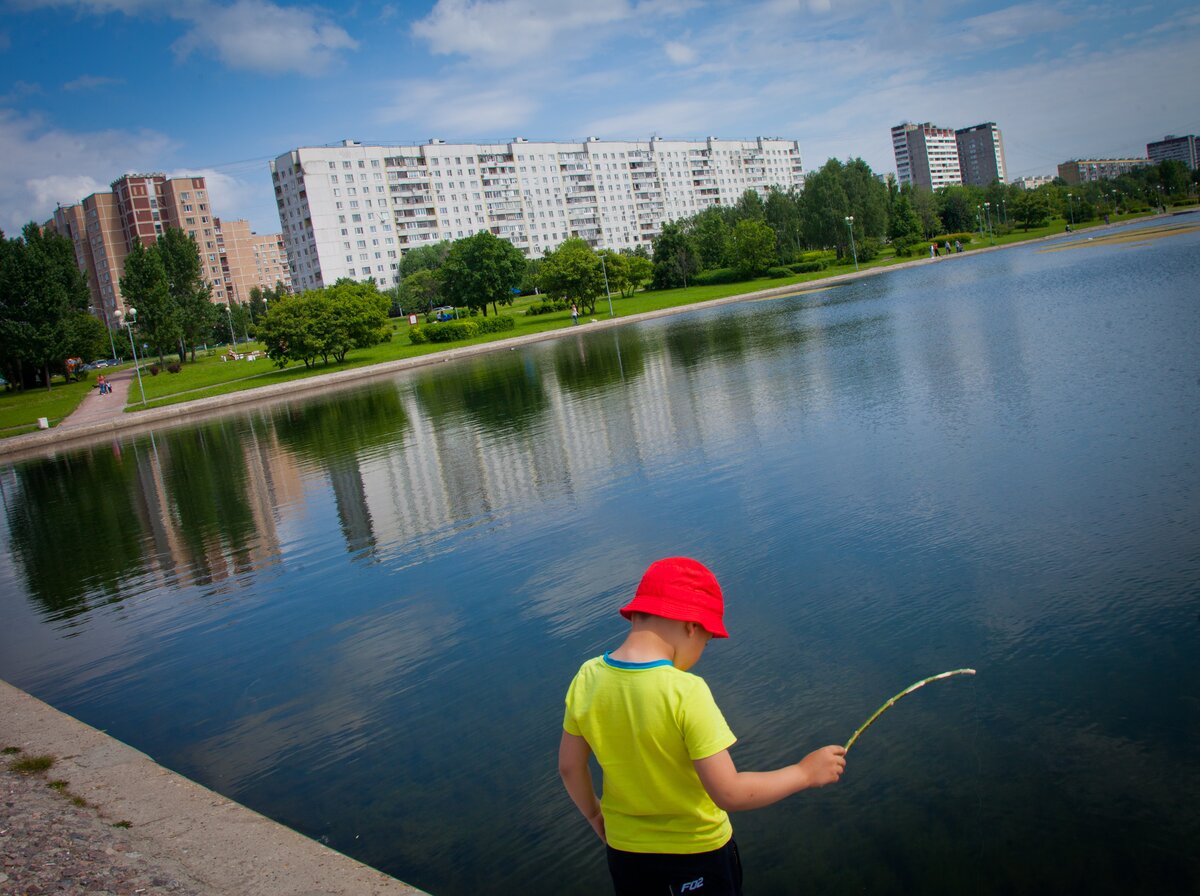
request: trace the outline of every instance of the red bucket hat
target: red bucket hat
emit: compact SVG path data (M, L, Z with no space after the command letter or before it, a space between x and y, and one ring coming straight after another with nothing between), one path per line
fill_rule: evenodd
M619 611L628 620L632 613L640 612L675 620L699 624L714 637L727 638L728 634L723 624L723 595L715 575L698 561L684 557L673 557L659 560L650 565L639 584L634 599Z

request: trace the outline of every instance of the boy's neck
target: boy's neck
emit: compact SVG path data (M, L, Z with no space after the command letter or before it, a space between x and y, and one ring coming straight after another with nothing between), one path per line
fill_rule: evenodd
M618 648L610 652L609 656L619 661L633 663L644 663L662 660L674 661L677 647L657 632L650 629L633 629Z

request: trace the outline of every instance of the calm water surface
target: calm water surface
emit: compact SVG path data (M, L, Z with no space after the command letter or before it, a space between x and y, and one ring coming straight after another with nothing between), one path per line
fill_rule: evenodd
M0 676L148 753L160 762L322 841L439 895L605 893L602 852L562 791L554 768L564 689L581 661L619 643L625 625L615 612L652 559L683 552L708 562L725 585L730 641L713 644L699 665L740 739L733 754L743 768L774 766L846 737L887 697L919 677L966 665L980 675L938 683L897 705L860 740L842 784L734 818L752 893L1176 893L1200 890L1200 231L1151 240L963 256L818 293L705 310L441 366L324 397L0 469L4 550L0 556Z

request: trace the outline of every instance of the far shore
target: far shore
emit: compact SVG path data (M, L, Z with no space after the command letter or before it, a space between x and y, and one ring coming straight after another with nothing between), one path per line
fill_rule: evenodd
M451 362L478 355L596 330L656 319L715 306L804 294L836 287L853 281L927 264L946 263L984 253L1055 240L1072 239L1085 232L1111 227L1103 225L994 246L988 246L949 256L921 257L895 264L842 273L828 277L616 318L596 318L582 325L457 348L426 355L312 376L307 378L153 408L120 413L100 423L66 428L60 427L0 439L0 459L13 461L39 455L52 456L62 450L72 450L86 444L105 441L119 434L130 434L193 423L223 415L231 410L278 404L320 393L326 393L356 386L367 380L386 377L407 370Z

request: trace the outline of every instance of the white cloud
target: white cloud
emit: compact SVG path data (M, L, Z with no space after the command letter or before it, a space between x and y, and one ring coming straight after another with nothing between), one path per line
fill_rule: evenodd
M428 135L448 139L479 139L485 134L500 139L500 135L515 136L532 117L538 107L537 101L529 90L519 85L493 83L491 87L481 88L467 81L449 80L438 82L403 82L395 85L396 101L382 111L378 118L383 123L407 122L427 127L433 132Z
M571 48L571 38L588 30L622 21L633 14L627 0L592 0L586 3L564 3L559 0L439 0L432 11L412 26L414 35L428 42L434 53L446 55L461 55L484 62L526 64L530 55L551 51L563 51Z
M146 130L136 132L116 131L71 132L50 126L41 116L20 114L0 108L0 227L7 233L14 232L30 220L41 222L51 217L56 203L73 204L98 188L103 190L117 176L129 170L154 170L175 146L165 135Z
M83 75L63 84L63 90L70 92L95 89L106 86L124 84L124 79L103 76Z
M675 41L671 41L664 45L664 51L670 61L678 65L685 65L690 64L695 61L697 54L695 50L685 44Z
M173 14L191 19L194 28L173 46L181 58L200 48L210 50L229 67L254 70L274 74L291 71L312 75L322 73L337 56L339 51L353 49L359 44L341 27L319 18L314 12L301 8L284 8L264 0L239 0L231 6L210 5L198 14L181 10Z

